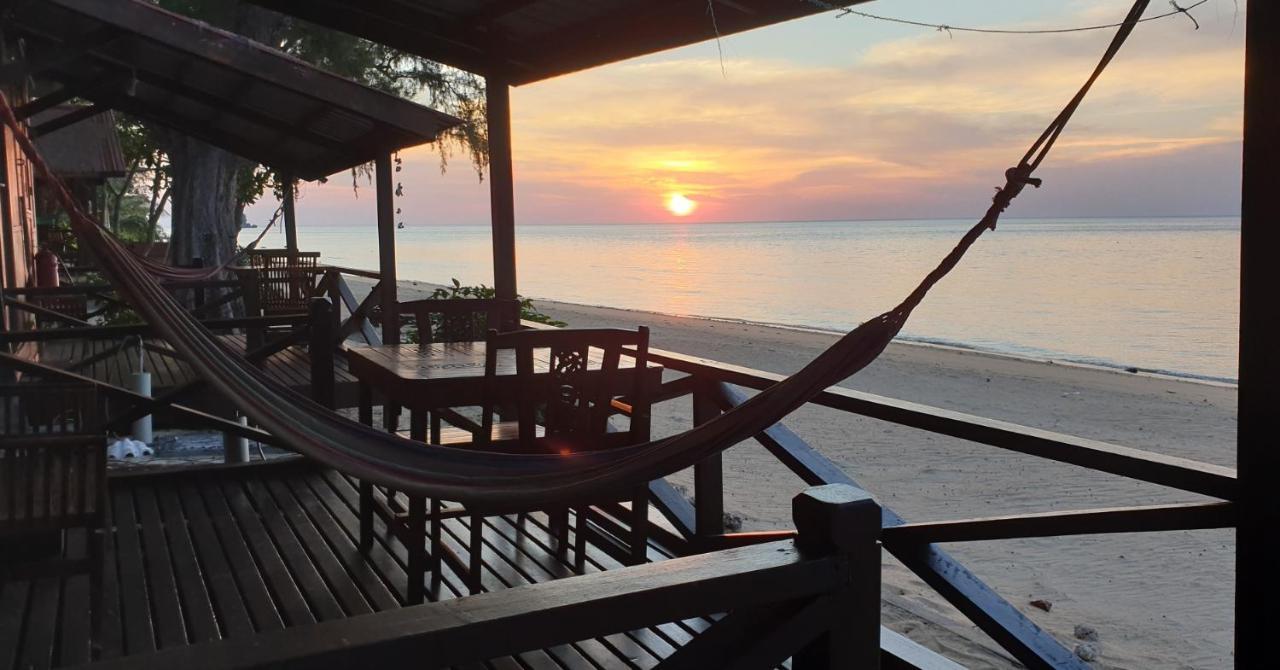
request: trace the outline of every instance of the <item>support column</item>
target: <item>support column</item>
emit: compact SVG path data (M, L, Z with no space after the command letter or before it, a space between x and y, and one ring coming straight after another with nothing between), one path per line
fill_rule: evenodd
M376 161L377 217L379 249L380 299L382 318L382 339L384 344L400 344L399 314L396 307L398 296L396 257L394 185L392 160L390 155L378 156Z
M510 88L507 82L501 78L489 77L486 82L489 153L494 284L498 299L513 299L517 296L514 218L514 206L510 101ZM512 328L516 324L503 324Z
M1235 665L1240 668L1264 667L1273 661L1275 632L1268 613L1280 597L1280 573L1273 566L1280 544L1275 531L1280 525L1280 498L1274 494L1274 482L1280 474L1280 449L1276 449L1280 423L1280 353L1274 338L1280 330L1280 303L1273 293L1280 280L1274 256L1280 252L1280 199L1275 198L1275 185L1280 176L1275 157L1280 156L1280 39L1280 8L1274 0L1249 0L1247 10L1241 244L1241 288L1238 417L1239 526L1237 534L1236 627Z
M283 220L286 236L286 248L289 253L290 265L296 265L296 255L298 251L295 204L296 190L295 178L291 175L286 175L283 196Z

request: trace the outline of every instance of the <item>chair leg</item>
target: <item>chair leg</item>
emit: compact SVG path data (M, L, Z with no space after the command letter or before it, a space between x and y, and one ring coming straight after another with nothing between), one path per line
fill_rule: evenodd
M478 515L472 515L470 519L471 526L470 531L469 564L467 579L469 591L473 595L481 592L482 583L481 583L483 560L482 562L483 536L483 517Z
M358 548L361 553L367 555L372 548L373 530L373 486L369 481L361 480L359 487L359 541Z
M435 411L430 414L430 434L429 432L430 443L438 445L441 441L442 427L442 421L440 417Z
M96 655L99 650L104 621L103 604L103 586L105 567L105 544L107 528L90 529L88 536L88 542L90 581L90 642L91 654Z
M554 510L549 513L551 528L556 540L556 557L562 560L567 557L568 545L568 507L563 507Z
M407 531L404 535L407 541L408 561L408 591L406 601L410 604L421 604L424 600L424 591L423 587L426 567L425 508L426 501L423 497L410 496L408 503L409 510Z
M579 574L585 574L585 570L588 541L589 505L576 508L575 552L575 564L574 569Z
M633 496L630 535L630 565L639 565L647 562L647 543L649 491L647 486L637 488Z
M431 592L433 597L438 599L442 582L443 549L442 532L442 520L440 516L443 510L443 504L437 499L431 499L431 518L430 523L431 545L430 564L431 574Z

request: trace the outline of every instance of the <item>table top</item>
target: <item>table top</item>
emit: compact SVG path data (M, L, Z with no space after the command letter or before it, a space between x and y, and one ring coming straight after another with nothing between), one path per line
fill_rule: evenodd
M348 344L348 354L352 372L359 376L361 370L389 373L404 381L422 381L473 378L484 378L486 342L384 345ZM497 375L516 375L515 351L504 350L498 353ZM547 373L549 365L549 349L534 349L535 373ZM593 348L588 354L588 370L601 368L603 352ZM619 362L619 369L635 368L635 360L623 355ZM652 370L661 370L660 365L650 362L647 366Z

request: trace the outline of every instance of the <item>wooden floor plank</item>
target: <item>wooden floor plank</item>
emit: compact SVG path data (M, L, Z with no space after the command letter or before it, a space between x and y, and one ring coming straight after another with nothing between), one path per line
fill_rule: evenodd
M64 581L62 610L59 624L60 634L60 644L55 665L62 666L79 665L91 661L91 615L90 580L88 573L69 577ZM87 553L87 531L83 529L73 529L66 532L64 557L68 559L83 559Z
M313 560L313 555L303 545L261 480L254 478L243 482L245 492L257 510L283 561L303 597L317 620L323 621L344 618L343 609Z
M266 490L274 498L274 503L281 512L300 544L310 556L311 560L341 608L338 617L371 613L373 609L353 581L351 576L307 515L285 482L277 478L266 482Z
M247 609L258 632L284 629L284 618L271 595L261 569L248 547L248 543L235 520L220 487L215 481L200 486L200 493L228 561L234 568L234 574Z
M87 576L56 580L14 582L0 586L0 668L23 666L42 667L80 664L89 659L229 637L242 639L257 632L399 607L407 585L405 546L387 535L384 521L375 522L376 540L368 558L357 551L359 494L351 478L301 463L295 468L210 472L198 478L140 477L113 482L111 516L118 520L110 538L103 600L117 602L117 615L106 609L107 641L114 620L116 648L90 653ZM465 666L506 670L617 670L652 667L707 625L703 619L631 631ZM573 552L559 559L545 515L537 512L518 525L515 517L490 517L484 523L483 588L491 591L572 576ZM445 544L462 560L466 560L470 519L447 520ZM437 599L463 597L466 580L452 566L446 565ZM588 559L588 572L621 567L609 555L594 549ZM68 542L67 556L81 555L87 535L81 532ZM667 558L655 547L649 547L653 559Z
M366 600L375 612L399 607L400 602L377 574L359 553L355 541L342 529L309 486L304 475L288 477L287 486L310 520L314 524L355 583Z
M159 648L187 645L186 626L166 534L155 498L154 488L149 487L133 487L135 504L140 524L148 587Z
M287 627L315 622L315 617L265 528L260 518L242 488L243 482L225 478L220 484L228 506L240 527L242 533L278 606Z
M115 515L117 562L122 609L121 614L124 636L124 653L131 655L155 651L156 643L139 536L131 489L117 489L112 491L113 510Z
M157 486L153 499L159 506L174 570L174 575L190 642L195 643L215 640L221 637L213 607L213 599L208 590L200 561L196 554L189 527L177 495L169 485Z
M159 494L160 504L167 510L171 508L180 512L186 520L193 551L206 583L205 591L211 596L209 605L217 628L216 633L221 637L236 637L252 634L254 630L253 623L242 599L233 575L202 500L193 487L163 487Z
M118 544L115 534L115 512L109 503L106 509L104 544L104 556L102 570L102 614L94 616L98 632L93 644L95 659L109 659L121 656L124 652L124 639L117 553ZM108 500L112 499L108 489Z
M335 519L353 545L358 537L358 518L355 511L340 494L330 476L339 476L329 471L307 479L309 487L326 509ZM398 562L392 548L384 541L376 540L365 560L396 598L397 606L402 602L407 589L407 579L403 569L403 558ZM375 523L375 537L385 534L385 526Z
M59 594L61 587L61 579L45 577L34 580L31 591L23 642L17 667L27 670L43 670L52 667L57 634Z
M31 585L28 580L5 582L0 587L0 668L17 667L17 656L20 651L22 640L23 624L26 614L29 593Z

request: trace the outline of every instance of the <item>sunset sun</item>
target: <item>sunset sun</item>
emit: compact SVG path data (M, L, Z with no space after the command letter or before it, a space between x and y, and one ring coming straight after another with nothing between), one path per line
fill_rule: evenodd
M672 193L667 198L666 203L666 207L674 216L683 217L692 213L698 206L697 202L680 193Z

